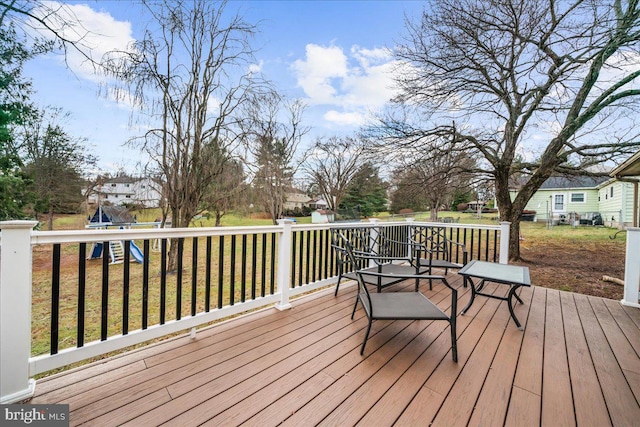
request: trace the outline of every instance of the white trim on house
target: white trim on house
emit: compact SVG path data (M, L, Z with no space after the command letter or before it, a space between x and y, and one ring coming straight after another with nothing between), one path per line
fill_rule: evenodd
M553 213L566 213L567 205L567 197L566 193L553 193L552 196L552 204L551 209ZM557 198L561 196L562 203L561 208L558 208L558 203Z
M577 192L570 192L569 199L570 202L573 203L579 203L583 204L587 203L587 196L586 192L583 191L579 192L575 191ZM574 195L582 195L581 200L574 200Z

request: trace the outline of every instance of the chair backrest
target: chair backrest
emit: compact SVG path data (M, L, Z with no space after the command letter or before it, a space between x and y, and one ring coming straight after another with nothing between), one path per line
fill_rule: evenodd
M451 245L448 238L446 236L446 227L428 226L414 226L412 234L412 243L419 245L426 251L429 258L434 259L442 259L450 262L451 252Z
M354 228L344 229L332 228L331 231L332 246L336 254L337 266L339 274L341 274L352 271L359 267L365 267L363 261L359 261L359 265L353 264L351 259L348 255L345 248L345 242L349 242L352 251L354 247L358 250L364 251L368 244L367 236L364 228Z
M356 275L358 286L358 292L360 293L364 292L368 300L370 299L368 290L362 277L361 271L364 263L368 260L358 259L354 253L354 248L351 240L348 236L348 229L332 229L332 244L340 263L351 265L356 273Z
M342 247L342 241L349 241L352 251L370 255L367 260L359 260L359 266L363 268L367 267L369 263L380 264L376 257L377 256L385 257L390 255L390 251L385 242L384 233L377 229L370 227L352 227L348 228L331 228L332 240L332 245ZM338 252L338 262L344 265L350 264L350 260L346 256L342 257Z

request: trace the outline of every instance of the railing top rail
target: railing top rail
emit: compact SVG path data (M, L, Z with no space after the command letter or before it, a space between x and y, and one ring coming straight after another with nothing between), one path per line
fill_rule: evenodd
M500 230L500 224L492 225L494 224L477 224L455 223L429 222L430 221L414 221L410 223L412 224L422 226L428 226L448 228L460 228L475 229L496 230Z
M105 229L66 230L56 231L32 231L31 242L33 244L72 243L81 242L99 242L111 240L133 240L193 237L199 237L229 235L275 233L283 231L281 226L248 226L244 227L215 227L147 229Z
M183 238L236 235L274 233L283 231L282 225L273 225L270 226L205 227L183 228L120 229L94 229L47 231L33 231L31 237L31 244L75 243L80 242L101 242L111 240L130 240ZM299 231L325 230L331 228L340 228L347 229L355 227L362 228L373 228L411 225L416 226L427 226L460 229L500 230L500 225L446 223L422 221L395 221L393 222L359 222L312 224L292 224L292 230Z

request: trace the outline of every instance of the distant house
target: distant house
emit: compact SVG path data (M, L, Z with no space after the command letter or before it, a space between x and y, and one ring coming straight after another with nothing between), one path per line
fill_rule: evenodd
M631 209L632 227L640 227L640 195L639 191L640 175L640 151L639 151L610 172L610 176L619 182L624 183L633 189L631 191L627 190L627 197L625 200L626 204L626 210ZM628 198L629 191L632 197ZM625 225L629 222L625 221Z
M326 209L328 205L327 202L321 199L312 199L307 201L307 204L309 208L313 210L320 209Z
M113 205L138 204L148 208L160 206L161 195L159 187L152 179L126 176L121 176L105 180L101 185L96 186L92 192L88 197L88 203L91 205L103 204L107 202Z
M330 223L335 221L335 214L333 211L321 209L319 209L312 212L311 215L312 219L312 223Z
M293 188L288 190L285 194L285 200L283 204L283 210L289 210L301 209L304 207L308 206L307 203L309 198L305 192Z
M554 221L562 222L577 221L581 219L592 218L595 213L599 213L604 224L612 227L637 226L639 222L638 179L640 175L640 151L611 172L609 177L593 177L587 176L565 177L550 177L532 197L524 209L536 212L535 221L545 221L550 218ZM517 192L514 188L511 193L512 199L516 196Z
M483 201L469 201L471 202L467 202L468 208L470 210L476 211L480 209L480 210L484 208L486 206L487 202Z

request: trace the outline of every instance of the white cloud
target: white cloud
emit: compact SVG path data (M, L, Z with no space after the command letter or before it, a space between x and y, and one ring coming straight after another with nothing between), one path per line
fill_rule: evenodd
M249 73L254 74L258 74L262 72L264 64L264 61L262 60L258 62L260 63L254 64L250 64L249 67Z
M337 94L337 90L333 86L332 80L346 77L348 72L347 62L347 58L341 48L334 46L328 47L324 47L309 43L306 47L306 56L305 60L296 60L293 64L293 68L296 74L298 80L298 84L309 98L309 104L330 104L334 102L334 98Z
M392 71L397 64L393 59L389 50L380 48L368 49L356 45L352 46L347 55L341 47L335 46L326 47L308 43L305 58L296 60L292 67L299 85L307 97L306 102L312 106L322 105L332 107L324 116L325 120L340 125L363 125L367 111L379 109L394 96L395 92Z
M366 115L356 112L341 112L334 110L329 110L324 114L324 119L332 123L343 126L358 126L363 125L366 121Z
M112 50L127 50L133 41L131 23L127 21L118 21L108 13L95 10L85 4L63 4L51 1L43 3L41 7L33 11L35 15L46 16L55 10L58 19L49 23L61 36L75 43L84 53L95 61L100 61L104 54ZM99 76L95 72L93 64L83 54L72 48L67 50L66 57L67 66L79 77L91 80L99 80ZM40 31L45 37L54 38L52 33L40 27Z

